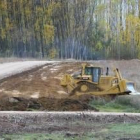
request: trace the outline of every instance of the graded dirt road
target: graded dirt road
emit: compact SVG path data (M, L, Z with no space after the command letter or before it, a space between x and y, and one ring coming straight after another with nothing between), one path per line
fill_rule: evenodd
M55 63L52 61L53 62L49 61L19 61L21 62L16 62L4 63L0 64L0 80L7 77L20 73L25 72L23 71L27 71L40 66L50 63Z

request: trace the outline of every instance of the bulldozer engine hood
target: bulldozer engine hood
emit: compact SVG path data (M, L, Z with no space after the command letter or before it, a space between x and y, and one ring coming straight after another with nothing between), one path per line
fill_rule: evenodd
M82 78L83 80L87 80L91 78L91 76L89 75L83 75Z

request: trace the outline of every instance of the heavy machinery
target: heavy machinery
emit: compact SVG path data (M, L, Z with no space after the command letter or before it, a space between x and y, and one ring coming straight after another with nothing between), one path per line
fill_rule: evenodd
M116 67L114 70L114 75L109 75L109 69L108 67L105 75L103 75L103 68L98 66L91 65L87 63L84 64L82 64L82 66L81 70L72 75L67 75L69 74L64 75L64 76L61 81L61 86L65 87L70 95L80 95L87 94L97 96L103 96L110 95L114 96L118 95L122 95L137 94L137 93L135 90L135 83L122 78L120 71Z

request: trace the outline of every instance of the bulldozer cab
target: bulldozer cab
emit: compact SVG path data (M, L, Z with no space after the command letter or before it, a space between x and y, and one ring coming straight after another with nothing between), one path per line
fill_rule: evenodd
M102 68L100 67L86 66L84 70L84 75L88 75L91 76L92 80L92 82L97 83L99 83L100 77L102 73Z

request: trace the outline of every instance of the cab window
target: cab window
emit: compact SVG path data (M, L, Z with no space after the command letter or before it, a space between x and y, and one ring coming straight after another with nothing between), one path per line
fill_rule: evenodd
M91 68L87 68L89 67L85 68L85 75L92 75L92 73Z
M100 74L101 73L99 68L94 68L93 71L93 80L92 78L93 82L99 83L97 82L99 82L99 78Z

